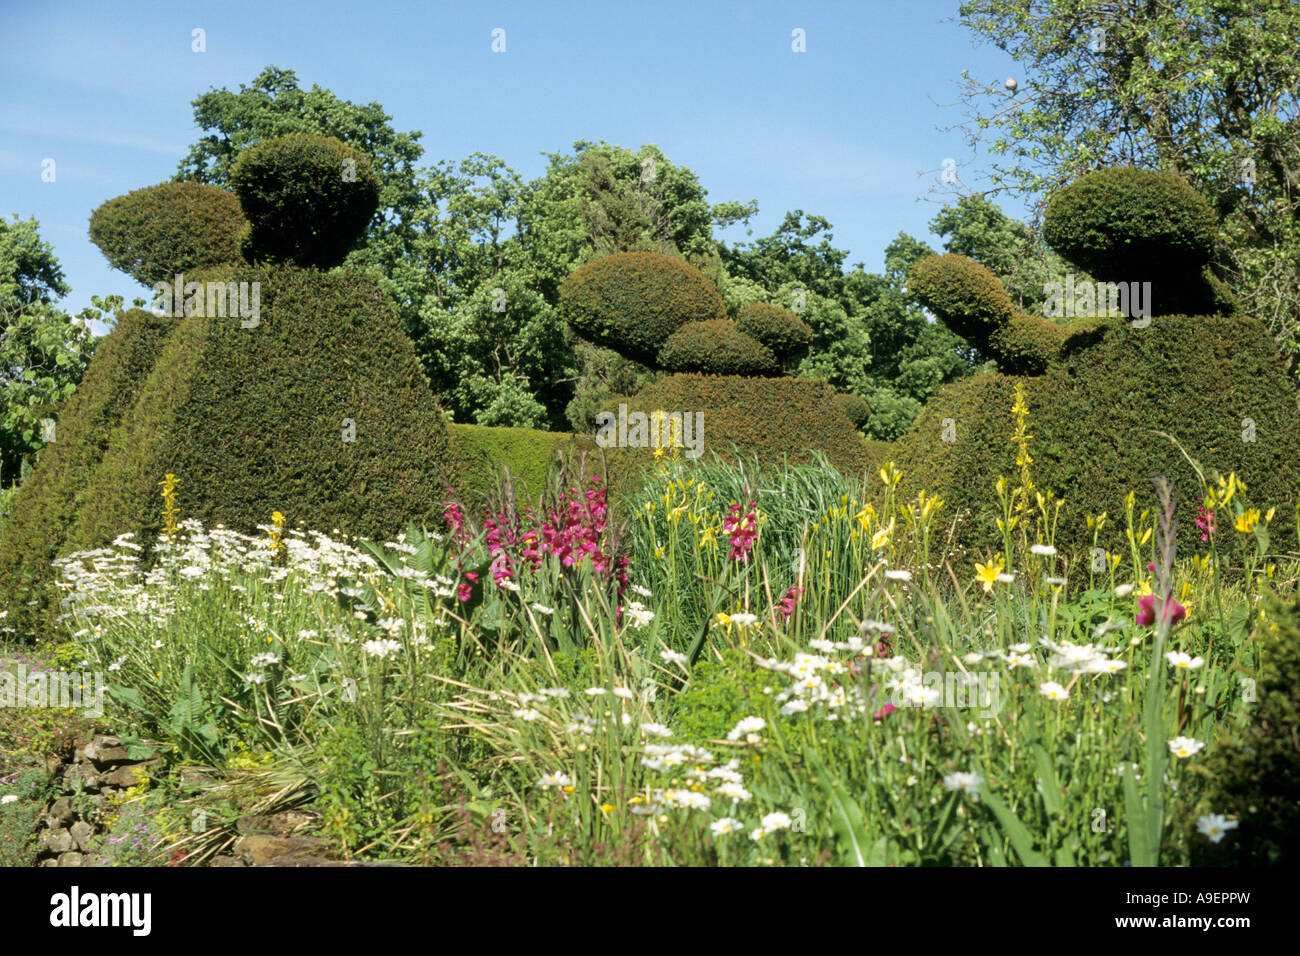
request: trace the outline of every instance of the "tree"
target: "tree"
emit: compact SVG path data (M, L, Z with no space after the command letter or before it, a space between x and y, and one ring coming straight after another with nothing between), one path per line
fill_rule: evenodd
M620 252L649 251L684 259L720 285L723 271L711 230L716 221L727 225L747 215L751 207L729 202L711 207L694 171L672 163L655 145L645 145L637 152L615 145L577 141L572 154L547 154L550 162L545 174L529 184L522 199L521 239L548 301L555 302L559 285L575 267L596 258Z
M550 428L563 427L561 416L570 391L563 386L564 368L573 361L563 324L554 308L534 289L530 276L511 267L500 272L448 312L429 297L423 317L426 336L416 344L426 357L432 385L458 421L489 425Z
M905 278L913 263L933 253L927 244L901 233L885 250L885 274L875 275L856 268L844 279L844 298L848 309L854 314L872 343L872 358L865 370L865 382L855 391L871 405L872 414L865 431L869 437L890 441L904 432L939 386L970 374L982 359L946 328L928 318L905 288Z
M455 308L501 271L520 266L526 260L518 235L524 185L520 175L497 156L476 152L458 163L444 160L423 171L419 179L420 203L415 214L419 230L413 244L413 280L423 291L421 311L434 309L446 312Z
M1026 72L1014 97L998 83L984 84L966 76L964 99L971 118L967 127L972 145L991 134L990 152L1003 158L990 170L994 190L1024 191L1043 197L1089 170L1105 166L1128 165L1179 173L1212 202L1223 226L1211 269L1228 284L1246 312L1261 318L1293 359L1300 353L1300 47L1300 7L1289 0L1190 0L1176 5L1155 0L968 0L958 9L961 22L1020 62Z
M841 292L843 277L843 264L849 252L832 247L832 224L822 216L808 215L805 223L803 210L795 210L787 213L780 227L770 236L731 247L721 244L720 253L729 274L735 277L748 279L772 291L787 284L801 287L823 296L835 298Z
M994 202L981 195L969 195L942 209L929 224L931 231L945 239L944 251L970 257L985 266L997 275L1019 310L1042 315L1045 294L1044 284L1051 281L1063 281L1066 273L1074 273L1077 281L1091 281L1090 277L1069 264L1045 245L1040 235L1028 226L1005 215Z
M95 345L86 319L99 317L89 309L77 320L55 307L54 301L70 291L52 247L41 240L35 217L22 221L15 215L11 224L0 220L0 315L3 319L3 330L0 334L0 488L19 480L24 467L50 437L44 422L55 421L55 408L75 390ZM106 305L121 305L120 297ZM96 298L96 306L106 304Z
M304 133L333 137L366 153L380 182L379 209L369 227L364 246L352 252L345 263L352 268L368 268L386 277L385 290L396 298L404 322L412 323L421 303L418 283L404 282L412 273L401 266L412 261L420 197L415 164L423 154L420 131L398 132L380 103L354 104L315 84L308 91L300 88L295 72L268 65L248 86L241 84L237 93L225 88L210 90L193 100L195 122L205 133L181 162L173 180L199 182L229 188L231 170L241 151L264 140L293 133Z

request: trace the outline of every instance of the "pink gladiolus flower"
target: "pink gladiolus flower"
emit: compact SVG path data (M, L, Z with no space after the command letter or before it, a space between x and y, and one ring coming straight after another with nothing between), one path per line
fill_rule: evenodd
M1157 599L1156 595L1146 595L1138 600L1140 610L1135 620L1136 625L1142 627L1150 627L1156 624L1156 612L1155 607ZM1186 618L1186 608L1170 597L1164 608L1164 618L1171 625L1178 623Z
M798 599L805 591L802 587L795 586L790 588L783 597L780 602L777 612L778 616L782 622L787 621L791 616L797 603Z
M1203 502L1203 498L1200 498L1201 503L1198 507L1198 514L1195 521L1197 529L1200 531L1200 540L1208 542L1215 532L1215 510L1212 508L1207 510L1204 506Z
M756 504L751 502L749 506L750 510L742 516L740 504L733 504L730 509L730 514L724 521L724 531L729 535L730 543L729 560L747 561L757 536L757 523Z

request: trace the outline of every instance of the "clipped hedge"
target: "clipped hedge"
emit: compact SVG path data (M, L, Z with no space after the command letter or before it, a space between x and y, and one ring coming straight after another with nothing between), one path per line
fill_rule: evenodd
M79 387L57 414L56 440L43 449L35 469L17 492L4 536L0 540L0 603L9 609L9 622L24 637L49 633L51 619L57 611L57 597L50 586L54 575L50 563L62 550L68 533L79 512L97 507L91 479L104 454L110 432L129 411L169 337L177 330L178 320L138 309L123 312L97 349Z
M251 262L288 263L326 270L342 262L366 229L378 208L380 182L364 153L332 137L304 134L292 134L263 141L241 152L230 171L230 183L249 222L241 247L244 257Z
M769 348L778 359L783 361L795 358L806 352L814 337L812 327L796 314L771 304L756 302L742 306L736 317L736 324L740 330Z
M835 393L835 400L856 428L862 429L868 424L871 414L871 407L866 400L853 393Z
M736 323L728 319L715 319L704 322L692 322L684 325L668 337L659 353L658 364L669 371L729 375L779 375L782 369L771 349L741 330Z
M988 351L995 359L1001 371L1011 374L1037 375L1046 371L1051 362L1057 359L1070 332L1066 327L1039 316L1018 312L1002 327L993 332L988 343Z
M1151 281L1153 314L1200 313L1215 311L1215 293L1200 276L1213 251L1218 225L1213 206L1176 173L1117 167L1090 172L1052 195L1045 213L1042 235L1053 250L1102 282Z
M834 466L849 475L874 467L875 460L866 443L846 415L824 381L806 378L674 374L649 385L634 397L611 400L604 410L617 414L623 404L628 415L638 411L650 416L656 411L702 414L701 458L718 458L732 461L753 455L772 462L811 463L815 451L823 451ZM608 452L610 487L618 494L635 485L655 460L653 448L610 448Z
M113 431L104 458L91 479L85 497L95 505L81 509L69 536L70 546L97 546L125 531L135 531L144 543L153 543L162 525L157 484L167 472L177 475L180 517L254 533L279 509L291 526L381 539L402 529L409 519L432 521L440 511L450 454L448 434L412 346L376 283L362 276L278 267L240 269L232 280L261 283L261 314L255 326L246 328L239 318L186 316L167 343L132 410Z
M474 518L490 503L492 494L507 470L514 481L516 494L520 501L534 501L546 491L557 456L594 448L593 442L586 437L521 428L494 427L465 424L450 424L450 449L449 484L463 503L473 509Z
M1112 517L1100 545L1122 551L1122 501L1131 489L1138 496L1138 510L1155 502L1150 476L1165 473L1178 481L1181 540L1186 548L1199 541L1194 525L1199 488L1193 471L1177 448L1151 431L1171 433L1206 468L1235 473L1248 485L1250 501L1279 508L1273 526L1274 541L1286 542L1294 532L1293 504L1300 481L1300 436L1294 427L1298 398L1263 326L1253 318L1221 316L1178 316L1155 319L1143 330L1124 323L1097 326L1088 345L1070 352L1047 375L1025 378L983 374L941 387L911 428L895 444L894 454L910 490L938 492L952 509L971 508L974 516L960 528L959 543L982 549L998 542L994 485L999 474L1016 481L1015 446L1011 443L1013 387L1018 380L1026 384L1033 481L1064 499L1057 546L1082 550L1091 544L1084 517L1105 511ZM1253 419L1255 441L1243 441L1244 419Z
M236 195L219 187L191 182L179 182L143 188L105 202L91 214L89 236L112 265L146 286L173 279L176 273L186 273L240 259L240 236L247 224Z
M985 267L964 256L950 254L927 256L917 261L909 272L907 282L908 291L952 331L982 350L987 349L992 335L1009 324L1017 313L1014 304L998 278Z
M697 269L677 259L651 252L625 252L597 259L578 267L566 278L558 293L561 313L579 335L644 364L655 365L660 350L671 334L687 323L726 318L725 303L715 286Z

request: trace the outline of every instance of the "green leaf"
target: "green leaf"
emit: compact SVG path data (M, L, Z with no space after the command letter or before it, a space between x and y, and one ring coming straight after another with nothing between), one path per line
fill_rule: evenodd
M820 758L812 749L806 749L805 759L816 775L831 804L832 812L832 825L836 833L841 858L850 866L862 867L880 864L869 864L862 814L856 803L845 798L841 788L832 786L831 778ZM879 844L870 851L875 856Z
M1147 856L1145 814L1132 766L1127 764L1124 768L1123 783L1131 863L1135 866L1146 865Z
M108 694L115 700L135 710L145 710L145 705L138 690L110 684L106 689Z
M987 804L998 820L1003 832L1011 843L1024 866L1050 866L1049 861L1043 854L1034 849L1030 835L1021 821L998 797L984 789L981 793L981 799Z
M1063 812L1063 804L1060 787L1053 763L1048 753L1041 743L1035 742L1031 746L1044 803L1048 813L1055 815Z

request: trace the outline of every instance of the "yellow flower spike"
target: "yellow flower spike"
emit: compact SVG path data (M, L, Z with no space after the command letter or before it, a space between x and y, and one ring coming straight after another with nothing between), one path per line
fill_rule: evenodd
M1274 516L1276 511L1276 507L1270 507L1266 513L1264 517L1264 522L1267 524L1271 522Z
M1147 528L1143 533L1139 541L1139 546L1145 546L1150 540L1152 536L1153 530L1152 528Z
M1245 533L1251 533L1259 522L1260 515L1258 510L1253 508L1246 510L1238 516L1235 523L1235 527L1238 532Z

